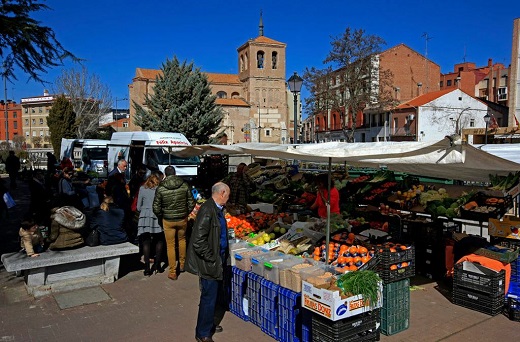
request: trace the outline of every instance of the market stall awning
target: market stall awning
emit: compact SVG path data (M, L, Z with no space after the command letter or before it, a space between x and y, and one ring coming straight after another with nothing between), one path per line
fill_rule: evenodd
M257 157L263 157L283 159L295 159L305 161L338 163L343 162L356 167L380 168L384 167L390 170L431 177L482 182L489 181L489 174L506 175L510 172L520 171L520 164L500 158L467 144L451 145L447 138L437 142L383 142L359 143L329 142L325 143L296 145L261 143L244 143L232 145L199 145L175 149L174 154L181 156L188 156L208 154L250 154Z

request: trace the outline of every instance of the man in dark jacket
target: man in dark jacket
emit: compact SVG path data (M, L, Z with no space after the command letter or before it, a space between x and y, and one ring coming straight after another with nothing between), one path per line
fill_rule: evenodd
M9 155L6 159L5 164L7 173L9 174L10 182L10 188L12 189L16 189L17 187L16 181L17 177L20 167L20 160L15 154L13 150L11 150L10 152L9 150Z
M176 237L178 241L179 261L179 272L183 272L185 263L186 253L186 233L188 220L188 216L194 208L196 203L194 199L188 184L176 175L175 169L172 165L165 168L165 174L166 178L161 182L156 191L152 208L154 213L162 224L166 240L168 261L170 267L168 276L172 281L177 279Z
M222 331L220 324L226 309L225 287L227 259L229 251L226 220L224 216L223 208L229 198L230 188L225 183L219 182L212 186L212 197L202 205L197 214L189 244L186 265L186 271L199 276L201 293L195 334L197 342L212 342L212 333Z

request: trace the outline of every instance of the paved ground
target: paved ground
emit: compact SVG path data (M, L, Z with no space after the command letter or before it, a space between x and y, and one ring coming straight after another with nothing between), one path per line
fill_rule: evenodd
M193 341L199 292L197 277L183 273L177 282L169 280L165 273L146 278L142 274L141 265L137 257L129 256L123 259L122 272L118 281L100 287L110 298L96 303L61 309L54 295L35 300L26 293L22 277L17 277L0 268L0 341L144 341ZM428 279L417 277L411 282L421 288L411 292L411 317L409 329L392 336L381 336L381 341L505 341L517 339L520 332L520 323L511 321L503 315L492 317L454 305L450 301L450 292ZM228 313L223 322L224 331L214 336L215 341L240 342L257 341L274 341L257 327ZM19 204L8 221L0 223L0 253L16 250L18 223L28 199L26 186L22 185L13 195Z

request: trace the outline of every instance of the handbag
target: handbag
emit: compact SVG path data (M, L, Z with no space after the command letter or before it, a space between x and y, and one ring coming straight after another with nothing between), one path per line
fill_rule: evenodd
M100 244L99 233L97 229L93 229L88 235L85 240L86 245L90 247L92 247L99 246Z
M5 192L3 195L3 199L8 209L10 209L17 205L16 204L16 203L12 197L9 192Z

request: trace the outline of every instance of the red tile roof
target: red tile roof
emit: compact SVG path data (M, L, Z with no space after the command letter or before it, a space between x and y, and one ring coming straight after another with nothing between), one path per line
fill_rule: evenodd
M237 74L229 74L209 73L205 73L208 78L209 82L213 84L219 83L234 84L240 85L241 83Z
M411 107L418 107L430 102L444 95L456 90L457 89L451 88L450 89L446 89L438 91L428 93L414 98L397 106L396 109L407 109Z
M162 74L162 70L150 69L136 68L136 77L139 78L151 79L155 79L157 76Z
M252 40L257 43L272 44L282 45L286 45L286 44L279 42L267 37L263 36L259 36L256 38Z
M237 99L229 98L225 99L221 98L217 98L215 102L216 102L216 104L223 106L234 106L249 107L250 105L248 103L241 99Z
M234 74L207 73L206 73L202 72L207 76L210 83L218 83L235 84L239 85L241 83L238 77L238 75ZM136 78L141 78L155 80L156 76L162 75L162 70L150 69L136 68Z

